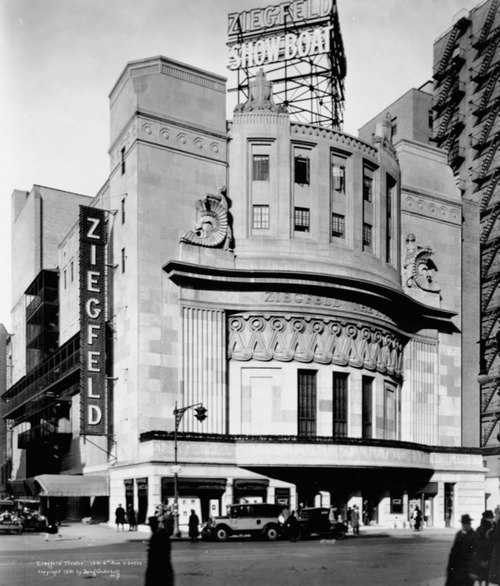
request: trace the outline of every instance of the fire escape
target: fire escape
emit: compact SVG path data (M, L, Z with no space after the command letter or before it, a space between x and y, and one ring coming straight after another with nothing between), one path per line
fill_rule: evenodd
M481 344L482 362L489 375L489 381L481 386L481 417L482 445L487 446L500 419L500 283L500 90L500 20L497 16L500 0L493 0L486 15L482 28L472 45L475 51L475 59L471 73L471 80L474 93L470 104L474 125L471 143L474 153L472 172L473 189L481 204L480 218L481 224Z
M449 35L441 58L435 67L433 75L435 92L432 105L434 120L434 140L438 146L445 149L448 154L448 162L456 174L465 157L464 147L460 144L460 138L464 125L465 120L463 110L461 106L465 91L465 83L460 80L460 73L465 62L465 52L459 45L459 40L470 25L470 20L465 16L456 21Z

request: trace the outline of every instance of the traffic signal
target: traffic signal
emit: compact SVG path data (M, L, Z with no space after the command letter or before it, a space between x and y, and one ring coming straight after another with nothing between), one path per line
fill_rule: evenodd
M196 414L195 417L201 422L205 420L207 416L206 413L207 413L207 409L205 407L201 406L200 406L195 409Z

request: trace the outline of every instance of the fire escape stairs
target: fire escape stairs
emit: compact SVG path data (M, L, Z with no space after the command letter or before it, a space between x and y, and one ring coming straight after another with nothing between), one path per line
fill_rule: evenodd
M484 47L486 42L487 42L490 31L498 11L500 0L493 0L492 4L491 4L482 27L481 32L477 40L473 45L480 51Z
M500 62L498 62L488 78L488 82L482 91L483 91L480 101L474 113L478 117L488 110L488 108L492 103L491 98L493 94L496 87L497 82L500 77Z
M472 74L472 79L477 82L478 86L477 89L480 89L484 82L489 80L491 73L489 72L490 66L496 67L497 61L493 61L494 57L497 57L497 49L500 39L500 35L496 35L492 40L487 49L482 59L479 69L476 74Z
M453 109L450 107L448 107L445 112L444 114L437 133L436 139L438 142L443 139L445 135L450 121L453 113Z
M485 430L483 425L483 429L484 431L483 434L483 446L485 446L488 442L494 430L500 419L500 415L497 411L494 415L493 419L488 423L488 425Z
M454 27L451 32L441 58L439 66L437 73L440 77L444 72L445 71L451 56L457 38L459 33L459 27Z
M493 176L498 168L498 163L490 170L491 164L497 153L500 142L500 133L495 135L493 139L488 148L484 150L480 157L482 159L480 168L477 172L476 178L474 180L478 183L482 184L487 178L490 174L490 172Z
M448 95L452 85L453 80L452 76L448 75L445 80L440 91L437 102L433 106L434 111L441 111L445 105Z
M495 394L499 390L500 384L500 378L496 377L492 379L492 380L482 387L481 410L484 413L488 408Z
M491 301L500 281L500 271L494 274L483 281L482 288L482 312L485 313L488 311L487 309ZM493 309L492 307L490 311Z
M490 180L484 189L483 194L481 198L481 210L486 210L489 205L495 189L499 181L500 177L500 168L497 168L494 172L490 179ZM482 243L486 243L487 239L485 236L484 242L481 234L481 239ZM495 207L499 204L497 203Z
M481 233L480 240L482 246L486 245L490 237L492 229L499 215L500 211L500 203L497 203L492 207L484 212L481 219L482 224L481 227ZM493 239L495 240L500 237L497 236Z

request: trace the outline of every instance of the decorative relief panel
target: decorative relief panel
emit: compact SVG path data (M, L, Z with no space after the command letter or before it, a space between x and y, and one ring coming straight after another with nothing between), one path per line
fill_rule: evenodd
M381 329L367 327L361 324L325 318L313 318L298 316L240 315L230 317L228 321L228 355L230 359L245 361L253 359L264 361L276 360L281 361L315 362L321 364L332 364L362 368L398 377L402 376L402 357L403 345L400 339L392 333Z
M196 203L197 217L195 226L181 238L180 242L206 247L222 247L226 250L230 250L232 245L232 232L229 221L228 202L225 188L221 188L217 195L208 194L204 199L200 199Z
M424 197L423 198L420 193L419 196L407 195L402 199L402 210L417 213L424 216L433 217L440 220L458 224L461 222L461 215L460 208L450 205L443 204ZM407 192L407 188L403 190Z
M409 288L413 287L417 287L425 291L439 293L441 289L439 284L436 280L435 275L438 269L431 258L434 252L432 248L428 246L423 247L418 245L414 234L409 234L406 239L406 253L403 264L404 276L404 285Z

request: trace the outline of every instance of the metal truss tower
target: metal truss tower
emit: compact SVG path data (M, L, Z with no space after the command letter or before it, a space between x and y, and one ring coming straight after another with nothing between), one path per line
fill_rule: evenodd
M273 83L273 94L276 104L283 105L295 122L317 125L328 128L341 129L343 123L344 97L344 81L346 74L346 61L340 28L336 3L334 0L327 19L321 22L329 28L329 52L315 55L301 56L297 55L291 58L272 63L267 63L239 68L235 73L236 85L229 88L229 92L237 92L237 101L240 105L249 99L249 81L263 68L268 80ZM290 6L285 4L284 13L283 35L293 34L298 35L310 26L310 24L293 16ZM242 43L248 38L239 26L240 32L230 45L235 42ZM270 32L263 28L253 39L257 41L269 36Z

